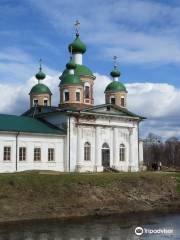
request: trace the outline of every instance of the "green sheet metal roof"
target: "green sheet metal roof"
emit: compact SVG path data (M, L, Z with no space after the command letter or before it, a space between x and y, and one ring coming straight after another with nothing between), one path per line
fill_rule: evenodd
M34 86L32 88L30 92L31 93L40 94L44 94L48 93L48 94L52 95L52 94L49 88L45 85L41 83L39 83Z
M42 80L46 78L46 76L44 72L42 72L41 67L39 71L36 75L36 77L38 80Z
M68 84L83 85L82 81L81 80L78 75L71 74L67 73L68 74L64 74L60 77L61 83L60 81L60 85Z
M75 64L74 60L70 59L70 60L66 65L66 69L75 69L76 67L76 62Z
M75 74L79 76L84 75L94 76L93 75L92 71L87 67L88 66L76 64ZM61 74L63 75L67 73L68 73L68 69L67 69Z
M17 132L31 133L35 133L52 134L64 135L66 134L62 131L56 128L50 127L50 125L40 121L34 118L29 117L12 115L0 114L0 131Z
M115 68L115 69L112 70L110 74L112 77L119 77L121 74L119 70Z
M109 84L108 85L105 90L105 92L111 91L112 92L123 91L127 92L126 88L123 83L122 83L118 81L114 81Z
M51 114L60 114L64 112L66 114L69 112L81 114L88 113L94 115L96 114L103 115L111 116L112 115L116 116L120 116L124 115L125 116L142 120L146 119L145 117L135 114L131 112L127 109L120 107L114 104L103 104L92 106L81 106L83 107L78 109L74 104L69 105L65 107L49 107L48 106L49 111L42 111L39 113L37 113L36 117L41 118L42 118ZM23 114L32 114L32 111L35 109L33 108ZM106 111L109 106L111 110ZM47 107L41 106L41 108L45 108L46 109ZM117 110L118 111L112 111L112 109ZM103 110L103 109L107 109L106 110Z
M80 39L79 35L76 35L76 38L68 47L69 52L71 53L72 50L72 53L82 53L82 54L86 52L86 46Z

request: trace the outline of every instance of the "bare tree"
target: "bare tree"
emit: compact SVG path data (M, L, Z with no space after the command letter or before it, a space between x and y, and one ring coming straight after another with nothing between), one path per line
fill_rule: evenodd
M144 161L148 168L151 169L153 163L157 164L160 162L161 162L163 166L172 167L180 167L180 142L177 138L173 136L169 138L164 142L163 142L161 137L153 133L149 133L147 137L144 141Z

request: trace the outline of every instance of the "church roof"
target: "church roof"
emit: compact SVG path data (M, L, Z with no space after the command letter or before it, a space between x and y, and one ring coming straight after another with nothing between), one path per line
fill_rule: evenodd
M120 107L114 104L104 104L92 106L88 107L83 105L82 106L81 108L76 108L78 107L73 104L69 104L68 106L56 107L48 107L40 106L41 110L42 111L36 112L35 117L39 118L43 118L44 116L58 114L64 113L66 114L70 113L71 114L84 114L95 115L112 116L120 117L131 118L138 120L141 120L146 119L145 117L137 115L131 112L125 108ZM32 115L33 109L33 108L23 114L27 116Z
M120 71L116 68L115 68L111 71L110 75L113 77L119 77L121 75Z
M61 75L60 80L61 80L60 85L69 84L83 85L82 81L81 80L78 75L70 74L71 73L68 73Z
M117 81L112 81L114 82L109 83L106 88L105 91L106 92L114 92L123 91L127 92L125 85L121 82Z
M12 115L0 114L0 133L1 131L8 132L14 132L33 133L52 134L65 135L65 133L61 130L53 126L48 123L43 122L31 117L21 116Z
M42 72L41 67L39 71L36 75L36 77L38 80L42 80L46 78L46 76L44 72Z
M68 49L71 54L71 52L74 53L82 53L82 54L86 52L86 46L80 39L79 35L77 34L75 39L68 47Z
M79 76L84 75L93 76L93 73L92 72L87 66L83 65L76 64L75 74ZM67 69L63 71L62 75L67 74L68 73L68 69Z
M131 112L125 108L120 107L114 104L103 104L99 105L96 105L91 107L85 108L81 110L82 114L84 112L97 114L108 115L122 116L127 117L139 119L144 120L142 119L146 119L146 118L139 115L135 114Z
M74 59L73 61L71 57L70 61L66 64L66 69L75 69L76 67L76 62L75 64Z
M34 86L32 88L30 92L31 95L31 93L40 94L47 94L45 93L52 95L51 91L50 90L45 84L39 83Z

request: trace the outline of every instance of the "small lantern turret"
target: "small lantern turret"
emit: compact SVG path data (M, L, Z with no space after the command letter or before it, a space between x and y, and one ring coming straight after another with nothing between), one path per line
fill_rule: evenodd
M121 81L120 83L119 78L121 74L117 67L117 58L115 55L113 59L114 61L114 65L113 69L110 74L112 78L113 81L107 86L104 93L105 93L105 98L106 104L110 104L108 103L114 104L121 107L126 108L127 108L127 91L125 86Z
M42 106L51 106L51 96L52 94L50 90L45 84L41 83L46 77L45 73L42 70L42 61L40 58L40 64L38 73L35 76L38 81L38 83L34 86L32 88L29 94L30 96L30 107L36 107L37 105Z

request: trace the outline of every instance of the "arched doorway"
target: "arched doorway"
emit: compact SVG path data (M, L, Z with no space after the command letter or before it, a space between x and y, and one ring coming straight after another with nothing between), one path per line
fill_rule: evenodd
M102 146L102 166L105 167L110 167L110 149L108 144L106 143L105 142Z

